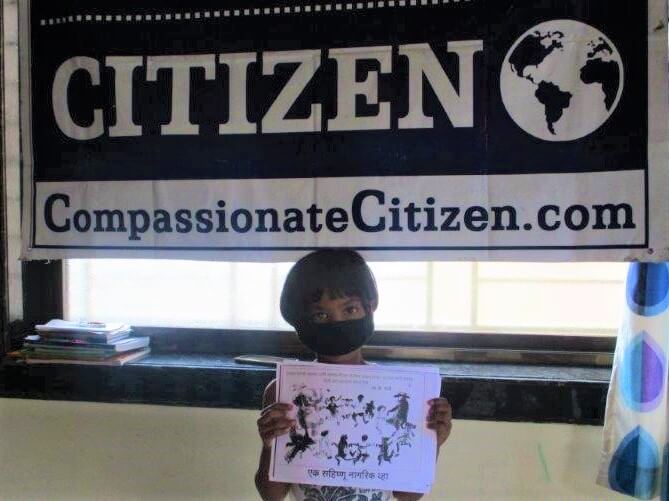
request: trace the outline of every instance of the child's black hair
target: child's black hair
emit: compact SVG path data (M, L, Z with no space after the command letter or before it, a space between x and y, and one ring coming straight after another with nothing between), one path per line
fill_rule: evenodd
M355 251L348 249L323 249L311 253L298 260L288 273L282 292L280 300L280 310L283 317L289 324L294 325L305 317L309 305L320 300L325 290L335 297L356 296L360 298L367 309L379 299L375 280L371 271L362 257Z

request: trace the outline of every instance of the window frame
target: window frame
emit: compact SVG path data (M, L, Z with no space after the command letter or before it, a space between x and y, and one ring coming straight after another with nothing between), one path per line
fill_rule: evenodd
M0 27L0 119L0 155L2 172L0 176L0 217L0 333L0 348L3 354L7 352L10 345L10 338L8 330L9 312L9 296L7 258L7 246L8 238L6 226L7 217L6 200L6 156L5 133L5 61L4 46L5 40L4 25ZM4 3L2 3L3 12L3 16L0 16L0 23L4 16Z
M382 331L373 337L367 349L367 356L374 359L429 360L470 363L507 363L611 367L616 336L596 336L540 334L409 331ZM220 354L279 354L283 356L308 358L311 354L301 347L294 333L290 331L134 326L136 333L151 336L155 353L167 354L200 353L213 355ZM24 306L24 319L26 329L37 323L43 323L52 318L62 318L64 305L63 288L63 261L48 261L23 262ZM25 329L12 340L10 348L18 348ZM244 337L254 340L252 344L244 343Z

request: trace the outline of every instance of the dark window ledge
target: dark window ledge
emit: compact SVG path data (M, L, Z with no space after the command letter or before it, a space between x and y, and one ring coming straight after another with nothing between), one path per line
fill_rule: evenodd
M141 361L121 367L58 365L26 365L21 362L7 361L0 366L0 397L185 406L252 409L260 408L263 389L274 376L274 368L236 363L231 356L154 354ZM608 368L493 364L438 363L442 377L442 394L452 402L455 418L484 420L545 422L602 425L610 372ZM411 364L416 362L383 360L379 364Z

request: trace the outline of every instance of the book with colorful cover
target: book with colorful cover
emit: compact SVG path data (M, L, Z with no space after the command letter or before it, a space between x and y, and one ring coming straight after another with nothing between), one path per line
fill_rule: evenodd
M113 353L120 352L124 352L136 349L149 347L150 337L126 337L117 341L102 343L99 342L91 343L81 340L74 339L70 340L55 338L43 337L35 335L25 337L24 347L29 348L45 350L64 351L75 353L83 351L103 351Z

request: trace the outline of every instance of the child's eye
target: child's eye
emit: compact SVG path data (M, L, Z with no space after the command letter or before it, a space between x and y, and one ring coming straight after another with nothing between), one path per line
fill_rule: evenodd
M311 315L311 320L314 322L323 322L327 321L328 317L328 315L324 312L316 312Z
M346 308L346 313L350 315L353 315L358 313L359 311L359 307L357 306L350 306Z

